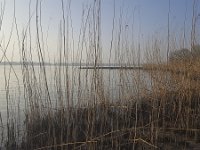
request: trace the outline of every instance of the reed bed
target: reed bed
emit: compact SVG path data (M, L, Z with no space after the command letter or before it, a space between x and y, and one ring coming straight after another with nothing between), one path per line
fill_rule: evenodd
M170 148L177 149L187 149L194 148L195 143L199 143L200 136L199 109L199 93L188 91L184 91L184 95L181 90L180 92L170 92L162 93L142 98L138 104L133 101L126 104L116 104L108 103L96 104L92 106L88 105L76 108L75 107L59 109L48 113L43 110L38 113L33 115L27 114L26 123L26 134L20 148L23 149L143 149L166 149Z
M28 24L27 31L23 34L23 38L19 41L21 56L21 68L23 80L23 88L24 106L23 111L24 117L20 116L20 105L16 108L11 107L12 101L8 95L7 99L8 107L7 121L6 125L3 125L0 112L0 147L10 150L22 149L27 150L44 150L48 149L57 150L81 150L130 149L189 149L200 148L200 107L199 61L169 62L162 62L158 61L153 64L149 62L141 67L140 46L134 48L134 44L128 42L126 27L123 29L123 14L120 14L119 25L116 27L115 15L113 18L113 29L110 50L109 65L113 59L115 65L131 67L136 66L137 70L132 69L128 70L118 68L114 73L110 69L108 72L108 77L100 67L102 63L101 22L101 0L95 0L90 7L83 10L82 19L82 26L80 32L78 46L77 50L73 46L73 28L70 16L70 1L65 2L62 0L62 20L60 24L59 35L59 47L58 52L59 56L49 68L45 64L46 60L44 56L45 48L42 46L49 43L44 43L41 22L41 8L40 1L37 0L36 7L36 47L32 42L31 37L31 23ZM39 61L38 67L35 66L30 53L33 49L33 45L35 46ZM108 89L112 89L114 74L119 80L119 87L114 94ZM69 66L70 60L79 63L78 67ZM91 65L94 69L76 69L82 67L83 63L86 67ZM83 55L87 58L86 62L82 63ZM122 53L122 49L126 49L126 54ZM17 121L21 118L24 118L22 122ZM47 71L50 68L52 75ZM10 74L13 70L10 66ZM152 48L157 49L157 45ZM9 96L9 87L7 91ZM127 58L128 62L124 62ZM76 56L75 51L78 51Z

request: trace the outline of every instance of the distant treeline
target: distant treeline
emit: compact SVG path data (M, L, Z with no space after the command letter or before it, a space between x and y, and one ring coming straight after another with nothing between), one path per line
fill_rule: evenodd
M170 53L169 58L170 61L179 61L183 60L181 61L186 61L188 60L200 58L200 46L199 44L197 45L192 46L191 50L184 48L176 50Z

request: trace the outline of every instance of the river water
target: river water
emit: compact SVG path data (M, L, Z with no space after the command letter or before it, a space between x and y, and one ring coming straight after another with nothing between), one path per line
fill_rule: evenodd
M150 80L148 75L141 70L135 69L101 69L97 70L91 69L81 69L76 66L45 66L44 68L39 66L33 66L29 65L27 66L13 65L12 67L8 65L0 65L0 111L3 124L5 125L9 117L19 118L19 116L23 118L25 110L32 104L35 102L45 107L52 107L52 109L57 108L61 106L73 106L75 107L82 104L88 104L97 103L103 101L107 101L114 102L118 101L123 102L131 100L139 92L143 92L150 87Z

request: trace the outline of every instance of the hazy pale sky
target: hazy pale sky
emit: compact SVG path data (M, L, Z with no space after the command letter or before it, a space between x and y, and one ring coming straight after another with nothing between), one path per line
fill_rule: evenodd
M119 26L121 22L124 39L128 38L128 41L134 41L135 45L139 41L144 49L146 43L154 38L162 39L163 41L167 40L168 12L170 16L169 24L171 37L181 37L184 30L184 22L185 24L185 29L189 39L192 23L193 4L194 0L170 0L170 10L169 7L169 0L101 0L101 24L102 52L103 60L108 61L109 50L112 32L112 24L114 13L114 5L115 7L115 30L114 39L116 39L119 31ZM1 0L1 7L3 10L3 5L5 1L5 11L3 17L2 26L0 32L1 51L0 56L2 57L8 42L10 42L6 51L6 55L10 60L19 61L20 59L20 50L22 47L22 42L26 29L28 34L29 27L27 28L30 22L31 40L29 34L25 40L25 48L30 50L30 41L32 42L31 47L33 54L33 60L37 61L36 31L36 0L4 0L6 1ZM62 21L62 0L39 0L41 7L41 23L40 33L43 33L43 45L45 60L48 60L47 53L47 49L52 62L58 55L59 43L60 39L59 32ZM69 31L69 37L74 39L74 53L76 53L78 49L77 45L81 27L83 7L86 11L91 5L92 7L93 0L71 0L70 13L71 17ZM200 7L199 0L196 0L195 11L197 16L199 13ZM63 0L66 14L69 14L68 4L69 0ZM14 1L15 3L15 14L17 26L13 24L14 20ZM186 45L188 45L190 41L186 41ZM86 55L83 53L84 59L86 59ZM11 40L10 38L10 32L12 31ZM122 18L120 21L120 14L122 14ZM72 39L70 48L72 50ZM197 27L199 23L197 19ZM70 52L70 57L73 55ZM73 37L72 34L72 28L73 30Z

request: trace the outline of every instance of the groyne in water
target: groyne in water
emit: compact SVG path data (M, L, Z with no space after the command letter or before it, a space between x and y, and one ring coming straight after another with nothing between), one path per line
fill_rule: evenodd
M82 66L78 68L82 69L143 69L143 67L141 66Z

